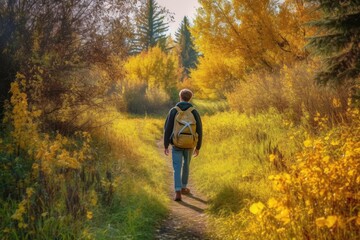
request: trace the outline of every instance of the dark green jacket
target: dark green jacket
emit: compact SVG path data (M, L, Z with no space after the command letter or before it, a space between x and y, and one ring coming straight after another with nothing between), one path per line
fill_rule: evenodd
M164 148L168 148L169 144L172 144L172 139L171 139L173 131L174 123L175 118L177 111L175 107L173 107L169 112L169 113L166 120L164 128ZM195 118L196 122L196 131L198 134L198 140L197 144L196 149L200 150L202 142L202 124L200 116L197 110L195 108L192 112ZM183 111L187 110L189 108L193 105L188 102L180 102L175 105L177 106Z

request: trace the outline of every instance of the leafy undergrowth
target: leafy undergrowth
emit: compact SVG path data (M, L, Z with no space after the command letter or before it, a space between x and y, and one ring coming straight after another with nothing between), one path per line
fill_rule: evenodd
M40 111L29 108L26 95L23 90L26 86L23 80L12 84L11 92L12 96L4 121L4 129L0 137L0 181L1 185L0 196L0 239L152 239L156 223L166 214L167 199L165 193L165 165L159 155L155 142L161 133L161 122L157 120L127 118L113 111L109 114L92 113L94 119L100 122L108 123L110 119L118 119L90 133L80 132L70 136L64 136L59 133L46 133L41 130Z
M210 198L210 208L208 212L211 217L215 235L212 237L220 239L355 239L359 237L360 214L359 187L360 171L359 158L360 126L358 110L349 110L346 117L347 122L332 128L327 126L328 119L318 115L314 117L316 131L310 131L305 122L300 125L295 126L275 111L251 117L234 113L224 113L204 118L205 139L200 158L193 162L193 176L196 183Z

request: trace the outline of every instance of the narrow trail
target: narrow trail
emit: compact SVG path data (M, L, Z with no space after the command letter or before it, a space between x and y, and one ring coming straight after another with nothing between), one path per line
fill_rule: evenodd
M172 156L166 157L163 152L162 142L158 142L159 151L168 165L167 179L169 184L168 193L169 198L171 199L169 215L163 221L156 231L155 239L161 240L170 239L188 240L209 239L207 232L207 219L205 213L207 206L207 199L202 195L197 192L195 187L192 183L191 178L191 166L190 168L189 187L192 192L188 195L182 195L182 201L179 202L173 201L174 194L173 181L173 173L171 157ZM196 161L196 158L191 160Z

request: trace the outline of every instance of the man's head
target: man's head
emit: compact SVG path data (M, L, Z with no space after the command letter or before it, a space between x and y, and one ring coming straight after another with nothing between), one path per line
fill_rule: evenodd
M189 102L191 99L193 95L192 91L188 89L182 89L179 93L180 100L182 101Z

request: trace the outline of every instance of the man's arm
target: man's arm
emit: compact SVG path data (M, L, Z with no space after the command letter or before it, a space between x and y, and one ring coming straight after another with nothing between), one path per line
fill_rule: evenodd
M172 108L169 112L169 113L165 122L164 129L164 148L167 149L168 149L171 139L170 139L172 134L174 125L174 121L177 110L174 108Z
M202 143L202 132L203 134L202 127L202 123L201 118L199 114L195 108L193 111L193 112L196 122L196 131L198 134L198 140L197 145L195 150L197 150L197 155L201 147Z

